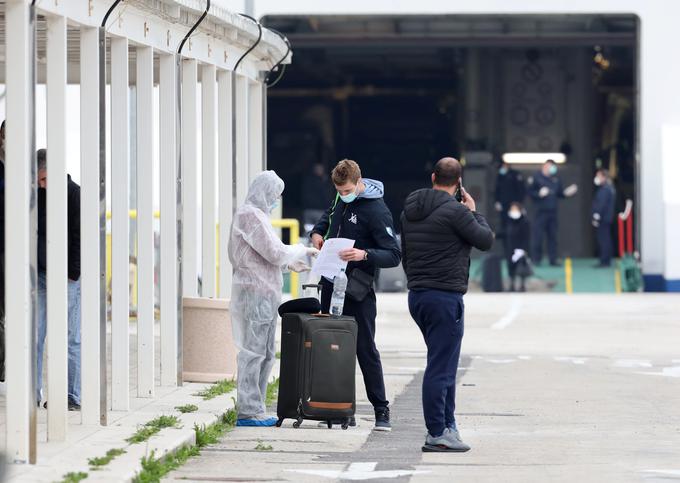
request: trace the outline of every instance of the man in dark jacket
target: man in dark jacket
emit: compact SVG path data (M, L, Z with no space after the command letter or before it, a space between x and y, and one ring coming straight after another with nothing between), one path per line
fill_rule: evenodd
M475 212L475 200L462 188L460 163L455 158L443 158L436 164L432 178L433 188L415 191L408 196L401 216L403 264L408 280L410 312L423 334L428 349L427 366L423 381L422 395L425 420L428 432L423 451L467 451L471 448L461 440L454 418L456 375L464 330L464 311L463 296L468 288L470 253L473 247L488 251L493 244L494 234L483 216ZM462 202L456 201L455 194L460 189Z
M68 233L68 407L71 411L79 410L81 401L81 341L80 332L81 324L80 269L80 187L68 177L68 190L67 195L68 217L67 227ZM46 277L47 261L47 209L46 205L47 177L47 158L45 149L39 149L37 155L38 169L38 315L37 370L38 374L37 395L37 401L39 405L42 395L42 364L47 325L46 301L47 289Z
M332 180L337 192L335 200L313 229L311 236L314 247L320 250L326 239L340 237L355 240L354 247L340 252L341 259L348 262L346 274L350 282L362 272L370 278L374 278L378 268L390 268L398 265L401 257L400 249L394 234L392 215L383 200L384 189L381 182L363 178L358 164L350 160L341 160L332 172ZM391 431L389 405L387 400L380 356L375 344L376 299L372 283L358 300L347 294L342 315L354 316L358 324L357 357L363 375L368 398L374 408L376 421L374 429L378 431ZM328 313L333 287L333 282L322 277L321 305L324 312Z
M547 234L547 248L550 266L559 266L557 255L558 204L560 199L571 197L579 190L575 184L563 188L561 181L557 175L558 169L554 160L549 159L543 165L540 171L529 179L529 194L533 200L536 211L532 235L532 260L537 264L541 263L543 251L543 239Z
M601 169L597 171L594 180L594 184L598 187L593 200L592 211L592 223L596 230L597 240L599 252L599 264L595 267L610 267L613 249L611 229L611 225L614 220L616 192L607 170Z
M507 163L502 162L499 168L496 180L495 193L495 209L499 213L500 223L500 229L499 238L502 238L506 255L507 257L509 250L507 237L508 217L508 212L512 203L523 203L526 195L526 188L524 180L520 172L512 168Z

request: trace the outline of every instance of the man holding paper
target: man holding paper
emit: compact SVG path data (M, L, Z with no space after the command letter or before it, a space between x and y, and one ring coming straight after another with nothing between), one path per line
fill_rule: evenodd
M348 262L346 271L349 281L344 305L343 314L354 317L358 324L357 357L363 375L368 398L374 407L376 420L374 431L391 431L388 399L387 401L380 355L375 344L376 297L373 288L373 281L377 269L394 267L399 264L401 257L400 247L395 237L392 216L383 199L384 190L382 182L362 178L359 166L355 161L345 159L339 162L332 172L332 180L337 192L336 198L313 229L311 235L314 248L321 249L325 241L331 239L344 239L354 241L354 246L337 251L341 261ZM331 273L326 272L321 280L322 289L321 302L323 311L328 313L333 287Z

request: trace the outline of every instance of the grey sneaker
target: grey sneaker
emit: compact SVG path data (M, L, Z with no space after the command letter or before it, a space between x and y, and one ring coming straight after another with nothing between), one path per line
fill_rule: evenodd
M390 422L390 411L388 407L384 408L377 408L375 411L375 425L373 429L375 431L389 432L392 428Z
M466 452L470 450L470 446L463 442L458 432L450 428L446 428L441 436L435 438L429 434L427 435L425 444L422 448L422 452Z

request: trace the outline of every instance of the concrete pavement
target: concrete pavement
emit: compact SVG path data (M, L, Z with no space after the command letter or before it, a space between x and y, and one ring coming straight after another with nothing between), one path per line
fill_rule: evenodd
M171 475L166 481L330 481L355 480L412 482L467 481L593 481L680 481L680 297L671 295L551 295L471 294L466 297L466 332L458 381L457 418L462 437L474 448L467 454L423 454L420 449L425 435L420 402L420 385L426 352L419 332L408 315L405 294L386 294L379 297L378 341L382 354L388 393L392 401L394 431L390 434L371 433L373 414L358 376L358 427L347 431L323 429L308 421L297 431L289 420L281 429L238 428Z

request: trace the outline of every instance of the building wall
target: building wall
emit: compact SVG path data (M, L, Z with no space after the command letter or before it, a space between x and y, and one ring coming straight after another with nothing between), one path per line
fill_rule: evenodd
M680 96L676 95L680 80L680 64L676 61L680 47L672 39L677 38L677 20L680 16L680 3L663 0L526 0L514 2L503 0L479 0L475 2L453 2L441 0L423 0L416 2L401 0L346 0L342 2L317 2L306 0L282 2L274 0L254 0L254 12L258 18L267 15L304 14L384 14L636 14L640 20L640 60L639 64L640 104L639 198L638 217L642 265L648 290L680 290L680 253L667 244L680 240L680 201L670 192L675 187L662 184L670 165L675 167L680 160L664 158L664 150L667 157L680 156L675 149L663 149L662 131L680 124ZM233 0L226 3L232 8L239 9L241 1Z

